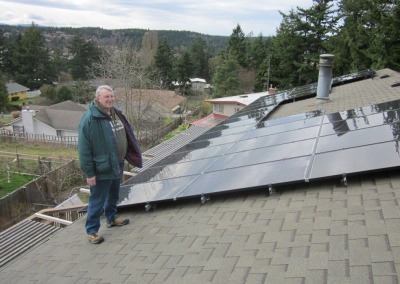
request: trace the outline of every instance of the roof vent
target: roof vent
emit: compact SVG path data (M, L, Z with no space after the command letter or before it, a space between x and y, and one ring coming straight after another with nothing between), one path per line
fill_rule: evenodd
M400 82L396 82L396 83L391 84L391 87L396 87L400 86Z
M328 100L329 100L329 94L331 90L332 80L332 75L333 63L334 55L330 54L322 54L320 55L319 66L319 74L317 90L317 99Z
M385 74L379 77L381 79L387 78L390 76L387 74Z

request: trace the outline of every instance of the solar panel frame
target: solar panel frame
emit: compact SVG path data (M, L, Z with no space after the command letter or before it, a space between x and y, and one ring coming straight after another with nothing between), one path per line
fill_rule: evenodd
M309 181L337 176L400 166L398 143L400 130L400 100L362 107L340 112L326 114L322 111L315 111L267 121L268 115L275 107L292 99L300 99L315 94L317 84L311 84L302 87L284 91L272 97L262 97L253 103L206 132L130 180L123 187L122 201L119 206L179 199L284 184ZM332 81L336 84L341 84L370 76L371 71L352 74ZM382 156L378 154L386 149Z

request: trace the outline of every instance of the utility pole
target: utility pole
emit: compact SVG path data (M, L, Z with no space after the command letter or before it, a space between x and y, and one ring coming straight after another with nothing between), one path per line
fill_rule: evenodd
M270 86L269 87L270 77L270 67L271 57L271 53L268 58L268 63L267 78L267 91L269 90Z

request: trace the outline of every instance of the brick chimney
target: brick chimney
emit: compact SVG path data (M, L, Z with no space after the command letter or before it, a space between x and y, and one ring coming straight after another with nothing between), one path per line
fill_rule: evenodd
M279 89L275 88L270 87L268 91L269 95L272 95L277 93L279 91L277 90Z

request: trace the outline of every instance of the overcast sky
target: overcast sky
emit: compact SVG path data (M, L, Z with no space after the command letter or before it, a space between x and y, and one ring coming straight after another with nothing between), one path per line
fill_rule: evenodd
M134 28L156 30L183 30L197 32L210 35L230 36L238 23L246 35L252 32L256 37L260 34L267 36L276 34L276 30L281 22L282 18L278 11L286 12L297 7L308 8L312 6L312 0L191 0L178 0L172 1L164 0L45 0L0 0L0 23L13 25L34 23L41 26L62 27L98 27L106 29L127 29Z

